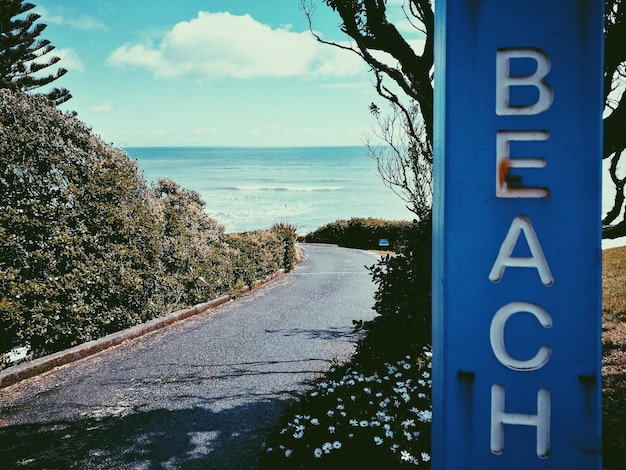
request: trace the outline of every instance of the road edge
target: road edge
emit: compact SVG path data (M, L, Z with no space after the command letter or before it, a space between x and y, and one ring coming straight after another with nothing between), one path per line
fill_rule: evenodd
M127 341L160 329L217 307L234 299L232 295L225 295L207 302L201 303L189 308L179 310L130 328L113 333L104 337L81 344L66 350L61 351L30 361L19 364L0 371L0 389L6 388L29 378L45 373L57 367L71 363L98 353ZM256 281L252 287L245 286L239 294L243 295L283 275L286 271L282 269L262 280Z

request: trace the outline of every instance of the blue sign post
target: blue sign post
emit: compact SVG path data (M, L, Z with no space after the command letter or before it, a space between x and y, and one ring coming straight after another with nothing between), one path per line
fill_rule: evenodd
M601 469L601 271L600 228L603 0L437 0L436 5L437 38L436 63L433 331L433 467L439 469Z

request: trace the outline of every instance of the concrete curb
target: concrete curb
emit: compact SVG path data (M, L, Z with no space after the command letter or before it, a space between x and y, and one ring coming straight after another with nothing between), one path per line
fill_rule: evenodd
M90 356L127 341L157 330L228 302L234 298L229 295L225 295L214 300L196 305L190 308L180 310L119 332L113 333L102 338L84 343L69 349L10 367L0 372L0 389L13 385L21 381L49 371L55 368L81 359ZM242 295L271 281L285 273L282 269L260 281L255 282L251 289L248 285L241 290Z

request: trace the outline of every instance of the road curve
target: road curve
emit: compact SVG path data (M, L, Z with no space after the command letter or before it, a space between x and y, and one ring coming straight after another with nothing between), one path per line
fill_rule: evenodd
M353 351L352 319L372 319L374 286L365 268L377 260L371 253L322 245L303 245L307 259L294 271L234 302L82 360L59 368L0 391L0 460L2 468L150 469L155 468L252 469L257 467L257 455L264 438L295 394L304 390L306 383L328 367L333 358L347 358Z

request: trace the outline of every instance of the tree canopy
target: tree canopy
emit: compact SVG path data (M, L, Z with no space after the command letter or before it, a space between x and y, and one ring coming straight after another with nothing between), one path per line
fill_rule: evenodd
M56 48L47 40L38 38L47 25L38 22L40 15L30 12L36 5L29 3L25 3L21 0L3 0L0 4L0 88L6 88L16 91L29 92L48 85L67 73L67 69L59 68L53 73L47 75L41 72L59 62L60 58L56 56L46 56ZM71 95L66 88L54 88L43 94L56 105L63 103L70 99Z

